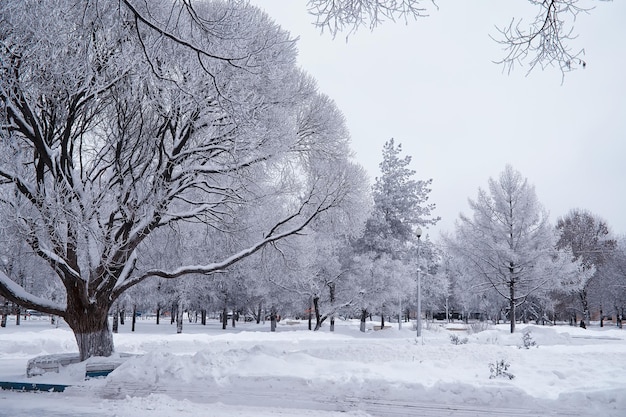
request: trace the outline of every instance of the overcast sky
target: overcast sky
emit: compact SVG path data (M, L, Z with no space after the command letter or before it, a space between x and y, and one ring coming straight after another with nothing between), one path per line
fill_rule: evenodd
M527 0L439 0L437 10L428 3L430 16L417 21L388 23L374 30L361 29L346 42L344 33L334 39L313 27L314 18L306 12L306 0L254 0L280 25L298 38L299 64L317 79L320 89L334 99L346 117L357 159L367 169L372 181L378 175L384 141L393 138L403 145L404 153L413 157L412 167L420 179L433 178L431 198L443 220L428 232L436 239L440 231L451 231L460 212L471 214L466 200L477 196L478 187L486 188L489 177L497 178L508 162L534 185L539 199L549 212L553 222L573 208L587 209L604 218L617 234L626 234L626 40L626 1L608 2L582 0L580 4L595 7L590 13L578 16L575 31L579 35L571 47L585 50L586 69L568 73L563 82L558 68L537 69L526 77L527 67L519 67L509 76L494 62L502 57L501 49L488 35L498 35L495 26L507 25L513 17L534 17L534 10Z

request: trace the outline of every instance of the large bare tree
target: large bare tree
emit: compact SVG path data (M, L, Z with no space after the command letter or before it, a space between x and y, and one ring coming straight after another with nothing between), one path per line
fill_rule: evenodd
M295 67L295 43L261 11L242 2L209 2L192 6L188 1L68 0L0 2L0 224L11 224L16 233L47 266L46 274L60 281L66 292L65 303L33 295L0 271L0 294L20 305L63 317L74 331L81 358L110 355L114 348L106 314L121 293L149 277L174 278L192 274L209 275L237 262L267 245L302 231L317 216L338 209L353 193L347 134L341 116L331 100L319 98L314 82ZM148 238L160 229L191 221L225 233L245 208L253 210L270 205L262 230L226 254L207 251L203 262L155 267L142 262L142 249L161 240ZM319 114L331 114L309 129L303 129L300 114L314 103Z

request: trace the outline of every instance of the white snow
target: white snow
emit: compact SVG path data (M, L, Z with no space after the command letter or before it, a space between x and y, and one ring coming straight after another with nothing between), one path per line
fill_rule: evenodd
M31 393L0 391L0 416L172 416L336 416L438 415L487 416L493 415L522 416L626 416L626 332L610 325L601 329L596 323L586 329L564 325L553 326L519 325L516 334L508 334L508 325L494 326L477 333L468 333L462 324L427 323L421 338L417 339L409 324L380 331L359 332L356 321L338 321L336 333L330 333L327 326L316 332L306 330L306 323L283 320L275 333L269 332L269 324L238 323L236 329L222 330L220 324L213 320L206 326L185 322L184 334L176 334L175 326L163 321L158 327L152 319L138 319L136 332L131 333L128 321L114 337L117 352L136 353L107 377L83 381L85 363L69 365L60 372L27 379L25 375L26 363L33 356L74 352L78 349L73 335L64 323L55 329L47 320L25 320L17 327L13 317L5 328L0 328L0 381L22 381L71 384L64 393ZM513 379L502 377L491 378L490 363L506 361ZM537 346L523 347L522 334L528 330ZM451 344L450 335L467 338L467 344Z

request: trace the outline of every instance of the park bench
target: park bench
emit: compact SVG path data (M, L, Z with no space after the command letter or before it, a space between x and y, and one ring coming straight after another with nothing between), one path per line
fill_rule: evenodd
M58 373L63 367L80 362L80 357L78 353L67 353L65 354L59 354L39 356L28 361L27 368L27 377L32 377L42 375L49 372L53 372ZM120 353L119 356L107 358L90 358L85 365L85 378L90 378L106 376L120 365L127 359L133 355L126 353Z

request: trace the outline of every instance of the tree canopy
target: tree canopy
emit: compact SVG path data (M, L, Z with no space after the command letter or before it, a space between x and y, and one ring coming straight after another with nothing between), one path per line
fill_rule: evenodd
M63 317L74 330L82 357L111 354L113 347L107 321L108 307L127 289L149 277L173 278L191 274L207 275L228 267L271 243L300 232L320 215L341 210L361 189L353 186L359 168L350 160L349 139L342 115L331 100L318 92L314 81L295 66L295 42L260 10L245 3L219 1L193 4L186 2L87 1L57 0L49 1L3 1L0 5L0 206L3 227L11 227L12 234L48 265L48 275L56 277L66 290L65 302L52 302L29 292L0 272L0 294L26 307ZM206 252L202 261L147 265L140 256L160 240L148 238L160 230L187 223L204 225L222 234L242 225L244 216L252 216L249 238L233 243L230 252Z

